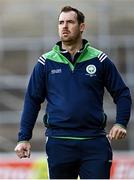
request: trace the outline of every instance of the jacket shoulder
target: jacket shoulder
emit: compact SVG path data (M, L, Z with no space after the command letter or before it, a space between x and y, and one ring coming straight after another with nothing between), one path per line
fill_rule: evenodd
M89 46L89 50L92 55L92 56L97 57L100 62L103 62L108 56L102 51L93 47Z
M64 57L64 56L61 55L60 52L58 52L52 49L52 50L42 55L42 56L45 60L52 61L59 63L62 63L67 64L67 62Z
M87 49L89 53L96 57L98 57L102 52L102 51L91 46L87 46L89 47Z
M42 57L46 59L52 59L52 58L55 54L56 53L52 50L50 51L49 51L43 54Z

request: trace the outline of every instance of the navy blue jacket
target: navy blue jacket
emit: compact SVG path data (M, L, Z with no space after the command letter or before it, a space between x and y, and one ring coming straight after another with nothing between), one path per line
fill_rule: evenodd
M85 43L84 48L75 54L76 60L74 64L72 64L65 54L69 53L60 49L59 43L57 43L51 51L42 55L38 60L38 62L35 66L30 79L25 98L24 105L24 109L22 115L19 136L18 141L30 140L32 136L32 131L38 115L41 105L46 98L47 101L46 114L44 117L44 123L47 128L46 133L47 136L80 137L90 137L99 136L105 133L106 116L103 109L103 101L104 89L105 87L112 96L113 100L117 107L117 113L115 122L123 126L123 127L127 127L128 122L130 117L131 101L130 93L128 88L123 81L120 75L115 66L105 53L90 46L88 42L84 41Z

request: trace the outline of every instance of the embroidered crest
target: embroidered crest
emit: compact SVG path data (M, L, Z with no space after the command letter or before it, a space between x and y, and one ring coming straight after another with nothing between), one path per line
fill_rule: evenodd
M95 65L89 65L86 67L86 72L87 70L88 74L92 75L95 74L96 70L96 69Z

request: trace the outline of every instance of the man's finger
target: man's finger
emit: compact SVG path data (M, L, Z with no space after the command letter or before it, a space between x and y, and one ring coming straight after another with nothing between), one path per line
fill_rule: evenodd
M26 155L24 156L30 158L30 149L26 150L25 150L24 154Z
M117 139L115 140L119 139L121 134L119 130L118 129L115 131L115 135L113 139Z
M112 140L113 139L115 139L117 132L117 130L111 129L109 134L109 138Z

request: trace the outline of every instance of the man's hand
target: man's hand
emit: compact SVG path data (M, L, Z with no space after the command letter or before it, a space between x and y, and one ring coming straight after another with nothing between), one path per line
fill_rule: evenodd
M120 139L124 139L125 138L127 133L126 129L117 124L115 124L111 129L108 135L108 137L110 140L115 139L115 140Z
M19 142L15 148L16 149L14 149L16 153L19 158L30 158L31 146L29 142L27 141L23 142Z

